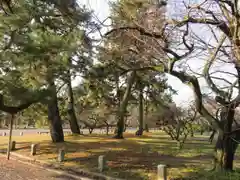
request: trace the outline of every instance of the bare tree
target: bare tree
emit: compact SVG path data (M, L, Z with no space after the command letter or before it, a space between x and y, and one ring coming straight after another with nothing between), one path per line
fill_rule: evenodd
M150 29L145 27L138 22L133 20L131 25L119 27L109 31L106 35L116 31L120 31L135 32L139 32L142 38L132 35L147 49L148 53L138 51L134 52L146 58L145 65L142 69L146 70L154 70L161 73L164 72L174 76L184 83L189 85L193 89L195 100L195 106L199 114L205 117L205 118L219 134L215 149L222 155L216 157L216 163L221 169L228 170L232 170L233 166L233 159L237 145L232 139L234 135L236 139L239 135L239 131L232 128L234 120L235 109L240 104L240 66L239 62L240 58L240 48L239 50L240 40L238 30L240 25L239 18L238 5L236 1L203 1L198 4L190 5L192 4L185 5L186 14L182 20L171 19L167 20L165 25L158 29L154 28ZM187 60L193 58L198 62L203 61L202 75L206 82L208 87L214 94L215 100L221 107L221 112L220 119L207 110L203 102L203 98L202 89L200 85L198 77L194 74L183 68ZM230 80L224 79L218 75L214 77L211 71L214 66L216 67L219 61L232 65L231 71L236 71L233 73L234 78ZM208 31L208 35L214 38L213 42L208 43L202 42L202 38L197 38L194 34L194 25L204 25ZM214 79L222 80L228 85L224 87L219 85ZM171 36L175 38L166 38ZM151 58L148 57L151 53ZM230 73L229 71L224 74ZM160 43L164 41L166 43Z

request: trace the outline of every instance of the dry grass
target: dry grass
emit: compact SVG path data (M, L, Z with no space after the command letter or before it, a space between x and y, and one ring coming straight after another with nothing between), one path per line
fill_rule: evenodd
M122 140L111 139L111 137L103 135L79 136L66 136L64 143L52 144L48 135L29 135L14 137L13 138L17 143L17 152L29 156L30 152L30 145L33 143L39 143L39 148L35 158L49 162L56 163L58 149L63 147L66 151L66 161L61 164L65 167L86 169L92 171L97 171L97 160L99 155L105 155L107 159L108 168L105 172L105 174L121 178L133 180L156 179L156 168L158 164L165 164L169 165L169 178L177 178L189 176L204 169L210 169L212 165L212 145L209 144L206 137L200 136L193 138L186 143L184 149L178 150L176 142L172 141L168 136L162 133L149 133L141 137L136 137L132 134L125 134L126 139ZM0 149L6 148L8 137L0 137L1 140Z

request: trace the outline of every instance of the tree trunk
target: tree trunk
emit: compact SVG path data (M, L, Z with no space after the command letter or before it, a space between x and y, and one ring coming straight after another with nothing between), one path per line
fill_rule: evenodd
M143 106L143 88L140 83L139 94L139 116L138 120L139 126L137 132L135 134L138 136L142 136L143 134L143 115L144 111Z
M68 114L70 126L70 128L72 132L72 133L76 134L80 134L80 130L77 120L76 113L75 115L74 100L72 86L71 81L71 77L70 70L68 70L67 84L68 88Z
M109 135L109 125L106 125L106 135Z
M145 131L148 132L149 132L149 128L147 122L145 125Z
M148 119L148 102L146 98L144 102L145 108L145 131L148 132L149 132L149 129L147 121Z
M14 114L12 114L11 117L9 127L10 127L9 132L9 139L8 143L7 156L7 160L11 159L10 158L11 145L12 139L12 134L13 126L14 118Z
M233 170L233 166L234 154L235 154L233 146L233 141L229 135L224 135L223 138L223 144L224 154L223 169L226 170ZM232 125L233 123L235 110L230 107L226 109L229 111L227 112L226 113L226 123L224 127L224 132L226 133L230 133L232 130Z
M216 133L216 130L213 130L211 136L210 134L209 142L212 144L214 137Z
M123 138L124 126L125 122L124 124L124 118L128 103L129 97L129 96L131 93L131 89L134 82L135 77L136 73L134 70L130 75L128 79L127 85L122 101L121 101L119 109L117 115L118 120L117 125L117 130L116 134L117 133L114 137L114 138L121 139Z
M92 134L93 130L93 128L89 128L89 134Z
M52 137L52 142L64 142L64 135L63 131L62 124L59 112L57 96L56 87L54 82L53 79L48 79L49 87L52 93L51 99L49 100L48 105L48 117L50 129L51 139Z
M216 153L215 160L215 168L222 170L228 171L232 171L233 169L233 165L234 155L237 147L237 143L234 141L233 141L231 136L226 133L228 133L232 131L232 127L234 116L235 110L230 107L228 108L222 108L224 109L221 113L221 121L223 125L223 129L224 129L223 133L219 133L215 148Z

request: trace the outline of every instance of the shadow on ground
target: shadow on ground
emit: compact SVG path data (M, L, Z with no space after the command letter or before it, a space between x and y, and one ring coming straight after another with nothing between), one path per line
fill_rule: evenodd
M194 138L186 143L183 150L178 150L177 144L168 137L157 135L151 136L151 132L149 134L142 137L136 137L130 134L126 134L126 139L122 140L118 140L105 136L70 136L66 137L66 142L62 143L53 144L49 141L45 140L41 141L39 145L36 157L38 159L45 160L56 163L56 160L59 149L65 149L66 153L65 162L58 165L74 172L74 169L85 169L96 172L98 171L98 157L101 155L105 155L107 160L107 168L104 174L125 179L137 180L156 179L157 165L162 164L166 164L170 168L169 173L170 177L180 176L178 173L181 173L181 177L189 176L207 165L211 165L212 157L212 146L206 141L208 139L199 141L198 138ZM27 142L17 143L17 152L27 155L29 155L31 143Z

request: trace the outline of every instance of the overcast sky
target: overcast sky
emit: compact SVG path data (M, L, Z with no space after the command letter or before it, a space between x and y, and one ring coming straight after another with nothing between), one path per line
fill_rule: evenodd
M186 85L185 85L178 80L177 78L170 76L168 76L169 81L168 82L174 89L178 91L178 95L173 96L175 103L176 101L177 105L185 105L193 99L193 93L191 89ZM95 16L97 16L99 20L105 20L109 15L109 8L108 4L109 0L80 0L78 1L82 4L85 4L89 9L93 9L94 11Z

